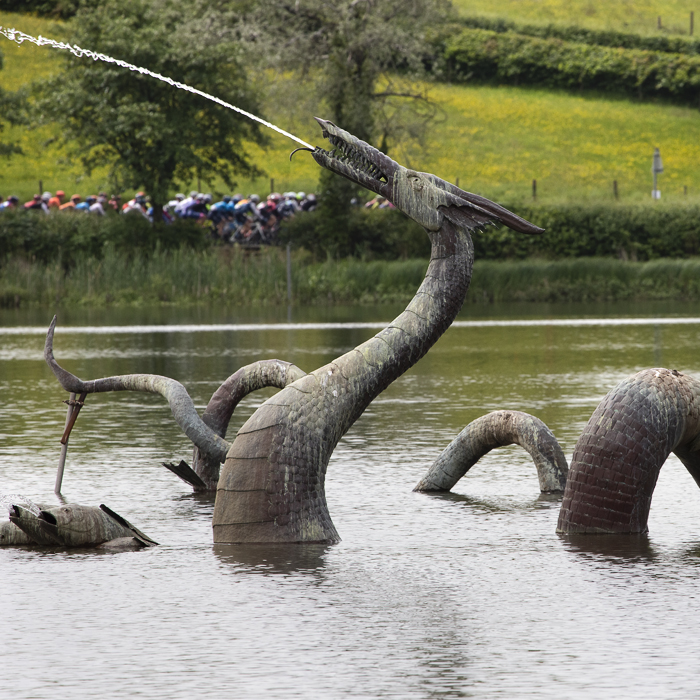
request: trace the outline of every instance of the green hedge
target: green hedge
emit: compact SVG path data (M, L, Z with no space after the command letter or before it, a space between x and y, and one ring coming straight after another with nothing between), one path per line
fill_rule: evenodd
M558 39L569 42L630 49L638 49L656 52L696 55L700 54L700 40L679 37L657 36L650 37L620 32L594 30L576 26L518 24L512 21L496 18L460 17L460 24L475 29L484 29L502 33L509 32L547 39Z
M470 80L569 89L589 89L641 97L666 97L685 104L697 105L700 101L700 57L589 45L478 29L467 29L445 40L444 59L448 78L457 82Z
M700 206L640 205L581 205L539 206L505 203L507 208L545 229L545 233L539 236L530 236L516 233L505 227L490 227L473 235L476 259L492 260L538 258L557 259L579 257L599 257L646 260L700 256ZM341 258L351 256L367 259L397 259L428 257L430 248L428 238L423 229L396 210L357 210L352 213L350 223L345 231L329 230L329 225L317 212L294 219L286 225L284 235L298 247L305 248L318 257Z
M356 208L351 211L349 217L342 221L328 220L319 210L296 217L284 223L280 237L283 243L290 241L297 247L304 248L318 257L344 258L349 256L366 259L382 259L386 260L428 257L430 253L430 243L424 229L397 210Z
M0 212L0 264L11 257L21 256L28 260L45 264L58 262L67 270L73 267L78 260L86 258L101 259L108 249L129 256L147 256L157 250L173 250L181 248L200 249L210 246L210 242L203 229L190 221L179 220L170 225L153 225L140 214L97 216L79 213L54 212L47 216L41 212L26 212L20 211Z
M675 207L671 206L628 206L612 205L510 206L518 214L545 229L545 233L539 236L527 236L503 227L489 227L485 232L473 234L476 259L520 259L534 256L553 259L580 257L608 257L636 260L650 260L662 258L685 258L700 255L700 206Z
M550 259L602 257L645 261L662 258L686 258L700 255L700 206L642 205L581 205L539 206L505 203L506 207L546 230L541 236L530 236L516 233L505 227L489 227L484 231L473 234L476 260L524 259L532 257ZM341 258L351 256L367 259L390 259L428 257L430 248L428 238L423 229L395 210L355 210L349 228L341 234L334 230L334 236L327 230L328 225L317 212L294 219L286 226L285 235L298 247L306 248L317 257Z
M505 203L508 208L546 230L540 237L516 233L505 227L490 227L473 235L476 260L511 260L529 258L553 259L603 257L645 261L663 258L684 258L700 256L700 206L640 205L585 205L537 206ZM134 258L147 258L156 251L206 249L212 244L203 229L190 221L178 221L171 225L153 226L141 216L111 216L100 219L88 215L72 214L35 215L22 212L0 213L0 263L17 256L42 264L59 263L66 270L72 269L78 261L88 258L100 260L109 252ZM305 248L317 259L350 257L381 260L427 258L431 247L425 231L398 211L357 209L352 212L345 228L334 227L317 212L297 217L285 225L282 236L297 248Z

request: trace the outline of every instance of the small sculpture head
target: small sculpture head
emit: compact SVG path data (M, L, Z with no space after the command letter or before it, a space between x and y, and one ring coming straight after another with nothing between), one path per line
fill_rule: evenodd
M480 228L489 223L500 222L517 231L525 233L541 233L542 230L488 199L466 192L434 175L405 168L378 150L328 121L316 118L324 134L334 148L330 152L318 147L312 152L314 159L322 166L386 198L404 213L429 231L437 231L446 217L458 226L472 230Z

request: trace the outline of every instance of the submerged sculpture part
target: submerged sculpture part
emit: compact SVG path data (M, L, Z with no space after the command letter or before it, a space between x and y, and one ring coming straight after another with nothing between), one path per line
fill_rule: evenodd
M536 466L540 489L544 493L559 493L564 491L567 479L568 465L560 445L548 427L539 419L525 412L504 410L492 412L469 423L440 455L413 491L448 491L486 454L495 448L517 443L530 454Z
M327 121L318 119L324 134L335 148L330 152L316 148L312 155L319 164L383 196L427 230L432 244L431 258L424 281L404 312L373 338L325 366L292 383L262 405L239 431L221 470L213 521L215 543L269 542L337 542L339 538L327 508L324 488L326 467L336 444L379 393L420 359L450 325L462 305L472 276L473 250L470 232L497 221L523 233L538 233L542 230L490 201L464 191L432 175L405 169L381 152Z
M136 549L155 546L157 543L119 515L104 505L93 507L71 504L56 506L43 506L38 515L25 507L15 504L10 507L9 520L0 524L0 546L23 546L32 545L73 548L84 547L101 547L115 549Z
M596 409L575 446L556 531L563 533L646 533L651 499L661 467L673 451L700 486L700 382L674 370L659 368L644 370L630 377L611 390Z

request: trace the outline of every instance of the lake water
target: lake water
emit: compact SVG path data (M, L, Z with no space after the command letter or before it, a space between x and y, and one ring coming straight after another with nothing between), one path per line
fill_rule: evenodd
M470 306L423 360L379 397L340 443L331 460L326 483L330 511L343 542L333 546L213 546L211 532L213 497L195 495L159 463L190 458L191 450L162 399L145 394L90 395L71 437L63 492L67 500L92 505L107 504L161 544L156 548L130 553L0 550L0 625L4 650L0 664L0 696L10 698L461 698L695 698L700 668L695 641L700 635L700 492L674 456L663 467L652 505L648 537L563 537L554 533L561 498L539 495L535 468L524 450L513 446L490 453L447 495L415 494L411 490L438 454L469 421L493 409L518 409L534 413L550 426L570 459L575 441L602 396L626 375L646 367L664 366L700 376L700 321L679 322L700 312L691 305L658 304L639 306ZM60 314L54 349L59 362L84 379L135 371L166 374L183 382L201 409L219 383L245 363L276 356L311 371L376 333L369 325L392 319L399 308L335 308L321 309L173 310L76 310ZM67 398L42 360L44 333L52 314L40 311L0 312L0 491L51 502ZM230 436L272 390L247 397L234 416Z

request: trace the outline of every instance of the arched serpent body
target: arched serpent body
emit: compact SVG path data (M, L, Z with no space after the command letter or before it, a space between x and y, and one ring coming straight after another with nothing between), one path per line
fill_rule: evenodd
M566 483L568 468L564 454L554 435L540 419L524 412L503 410L491 412L469 423L440 455L414 490L419 491L448 491L486 454L495 448L517 443L530 454L536 466L540 488L543 493L563 492Z
M556 531L563 533L646 533L651 499L661 467L672 451L676 454L700 486L700 477L700 381L672 370L659 368L645 370L629 377L608 393L596 409L575 446Z

